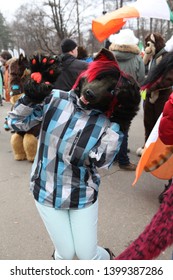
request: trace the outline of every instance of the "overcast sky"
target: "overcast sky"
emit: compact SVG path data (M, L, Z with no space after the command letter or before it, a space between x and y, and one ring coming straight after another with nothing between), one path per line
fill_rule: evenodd
M4 17L7 21L11 21L13 18L13 16L19 7L24 4L32 4L32 3L36 4L40 4L40 5L44 3L46 1L44 0L12 0L14 1L8 0L0 0L0 11L3 15ZM103 4L102 0L96 0L94 5L99 4L96 10L94 9L93 11L93 6L90 10L89 7L86 12L93 18L98 17L102 15L103 5Z
M13 16L16 11L22 4L29 3L33 3L44 2L44 0L12 0L14 1L8 0L1 0L0 6L0 10L1 12L7 20L10 20Z

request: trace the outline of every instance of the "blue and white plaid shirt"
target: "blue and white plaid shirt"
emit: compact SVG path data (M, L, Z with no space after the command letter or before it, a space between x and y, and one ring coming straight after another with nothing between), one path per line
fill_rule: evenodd
M26 96L22 97L15 106L13 110L8 116L8 122L12 129L16 131L26 131L40 123L41 127L38 143L37 153L32 167L31 180L31 187L34 197L37 201L50 207L67 209L74 208L78 209L88 206L96 201L98 194L98 190L100 183L100 176L95 168L107 168L112 164L113 160L119 149L123 136L119 129L119 125L115 123L111 123L106 116L97 110L85 110L80 106L78 98L73 91L65 92L57 90L53 90L50 96L47 97L42 104L36 104L30 103L25 105L26 101Z

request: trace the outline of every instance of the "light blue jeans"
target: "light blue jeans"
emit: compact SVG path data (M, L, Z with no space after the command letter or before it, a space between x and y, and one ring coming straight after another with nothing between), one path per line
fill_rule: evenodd
M104 248L97 246L97 233L98 211L98 201L86 208L75 210L68 210L64 209L56 210L53 208L45 206L41 204L36 201L36 206L43 221L55 248L55 256L54 254L56 260L72 260L76 254L78 259L83 260L110 260L110 255Z

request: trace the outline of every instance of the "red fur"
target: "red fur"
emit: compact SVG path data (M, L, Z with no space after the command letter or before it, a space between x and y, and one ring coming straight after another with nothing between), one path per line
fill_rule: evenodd
M74 90L78 85L81 78L84 77L87 79L88 83L92 82L95 79L101 75L108 75L110 72L112 76L116 71L116 73L119 72L121 76L122 73L116 61L110 61L100 60L98 61L94 61L91 63L89 65L88 69L82 72L77 79L73 87Z
M141 86L141 90L150 89L155 88L155 86L159 85L160 81L161 83L163 78L162 76L160 77L156 80L143 86Z
M173 245L173 183L169 188L165 194L164 200L159 209L152 219L150 223L134 242L132 242L128 248L117 257L114 259L119 260L146 260L153 259L159 256L161 252L165 250L169 246Z
M126 76L125 75L120 69L117 62L109 60L105 61L105 57L101 57L100 55L99 59L91 63L90 63L89 67L85 71L80 74L75 83L73 87L73 89L77 88L81 78L84 77L87 79L88 83L89 83L96 79L100 76L112 75L113 76L115 72L117 74L118 71L119 75L119 81L121 76L122 75ZM112 114L114 110L115 106L118 102L118 101L115 95L108 111L104 113L108 116L106 117L111 117Z
M116 97L114 97L110 107L108 111L105 112L105 114L109 119L111 117L115 107L116 104L117 106L118 101Z

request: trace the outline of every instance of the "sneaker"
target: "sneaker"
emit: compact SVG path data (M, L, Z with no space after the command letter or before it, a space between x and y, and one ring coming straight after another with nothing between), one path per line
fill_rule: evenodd
M110 257L110 260L114 260L115 258L115 256L112 251L108 248L103 248L109 253Z
M120 169L122 169L128 171L135 171L137 166L136 164L130 163L126 165L123 165L119 164Z
M7 123L4 123L4 129L7 131L11 130L10 129Z

